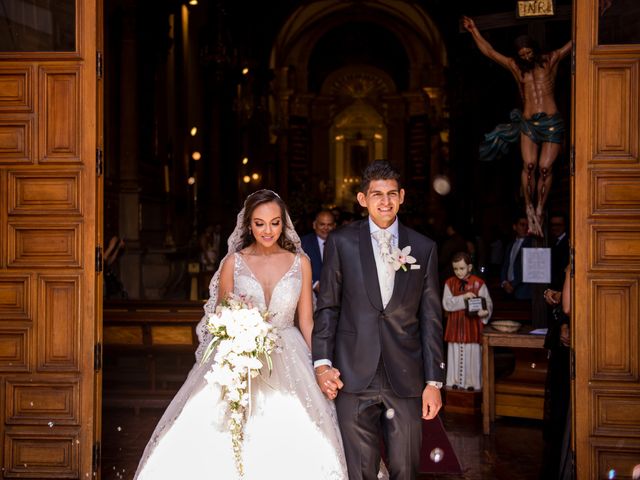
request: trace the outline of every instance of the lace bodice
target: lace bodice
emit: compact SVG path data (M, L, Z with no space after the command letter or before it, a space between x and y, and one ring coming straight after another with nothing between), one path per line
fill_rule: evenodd
M270 305L266 306L265 295L261 285L240 253L233 253L234 261L234 293L246 296L249 301L259 308L270 311L272 323L279 328L292 327L294 323L294 318L302 284L302 272L299 252L295 257L291 266L276 284L271 294ZM210 286L211 297L204 307L205 315L196 328L196 332L199 339L199 345L195 352L196 362L200 361L205 350L212 338L206 327L207 316L215 311L215 304L211 299L215 298L211 289L216 287Z
M269 320L278 328L290 327L294 325L294 318L301 289L302 277L299 254L296 255L290 268L275 285L271 294L270 303L266 305L265 294L260 283L249 267L241 254L236 253L234 264L234 293L246 296L247 300L262 310L267 310L271 315Z

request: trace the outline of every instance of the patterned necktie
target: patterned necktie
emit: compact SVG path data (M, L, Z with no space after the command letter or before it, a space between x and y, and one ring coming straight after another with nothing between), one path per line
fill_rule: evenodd
M372 234L378 245L379 252L382 265L377 265L379 277L382 303L385 308L392 296L394 283L394 271L391 265L391 253L392 247L391 243L392 239L392 234L385 230L378 230Z
M391 252L391 244L392 234L385 230L378 230L372 234L376 240L379 248L380 254L384 257L385 261L390 254Z

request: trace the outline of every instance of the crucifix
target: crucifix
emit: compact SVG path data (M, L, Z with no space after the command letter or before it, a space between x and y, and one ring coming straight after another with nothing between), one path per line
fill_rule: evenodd
M493 160L506 152L510 144L519 141L522 160L521 182L530 234L540 237L544 236L542 227L545 206L552 180L552 166L561 151L564 140L565 127L555 102L554 95L555 79L559 62L571 52L572 42L570 41L558 49L545 53L541 52L536 41L529 35L518 37L515 42L516 56L510 57L496 51L493 47L481 34L479 24L485 29L512 26L517 22L513 14L497 14L473 19L465 16L462 20L462 27L471 34L474 41L481 53L511 72L517 81L523 106L522 110L516 109L511 112L511 123L500 125L486 136L480 147L480 159L485 160ZM531 22L528 28L541 36L537 29L545 26L542 22Z

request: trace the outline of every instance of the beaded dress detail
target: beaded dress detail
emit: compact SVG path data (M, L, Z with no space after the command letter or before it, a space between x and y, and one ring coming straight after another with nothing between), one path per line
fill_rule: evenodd
M326 399L316 384L310 352L299 330L293 323L302 285L301 253L296 254L291 266L274 287L268 299L263 288L240 253L227 255L226 261L234 261L234 293L245 296L253 305L269 311L271 322L276 326L279 335L278 348L272 353L273 369L271 373L266 370L251 382L251 413L246 423L243 449L244 479L277 479L344 480L348 478L342 443L333 402ZM204 377L211 365L214 354L207 363L196 362L189 376L160 421L143 455L135 478L141 480L207 479L238 480L229 433L219 400L220 392L218 388L207 383Z

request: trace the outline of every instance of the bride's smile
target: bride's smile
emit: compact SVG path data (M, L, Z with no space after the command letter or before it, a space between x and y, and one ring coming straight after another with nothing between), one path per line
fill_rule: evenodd
M269 202L260 205L255 208L251 220L251 232L256 241L255 250L254 254L268 254L273 252L263 251L271 249L278 246L276 244L282 232L282 213L279 205L275 202Z

